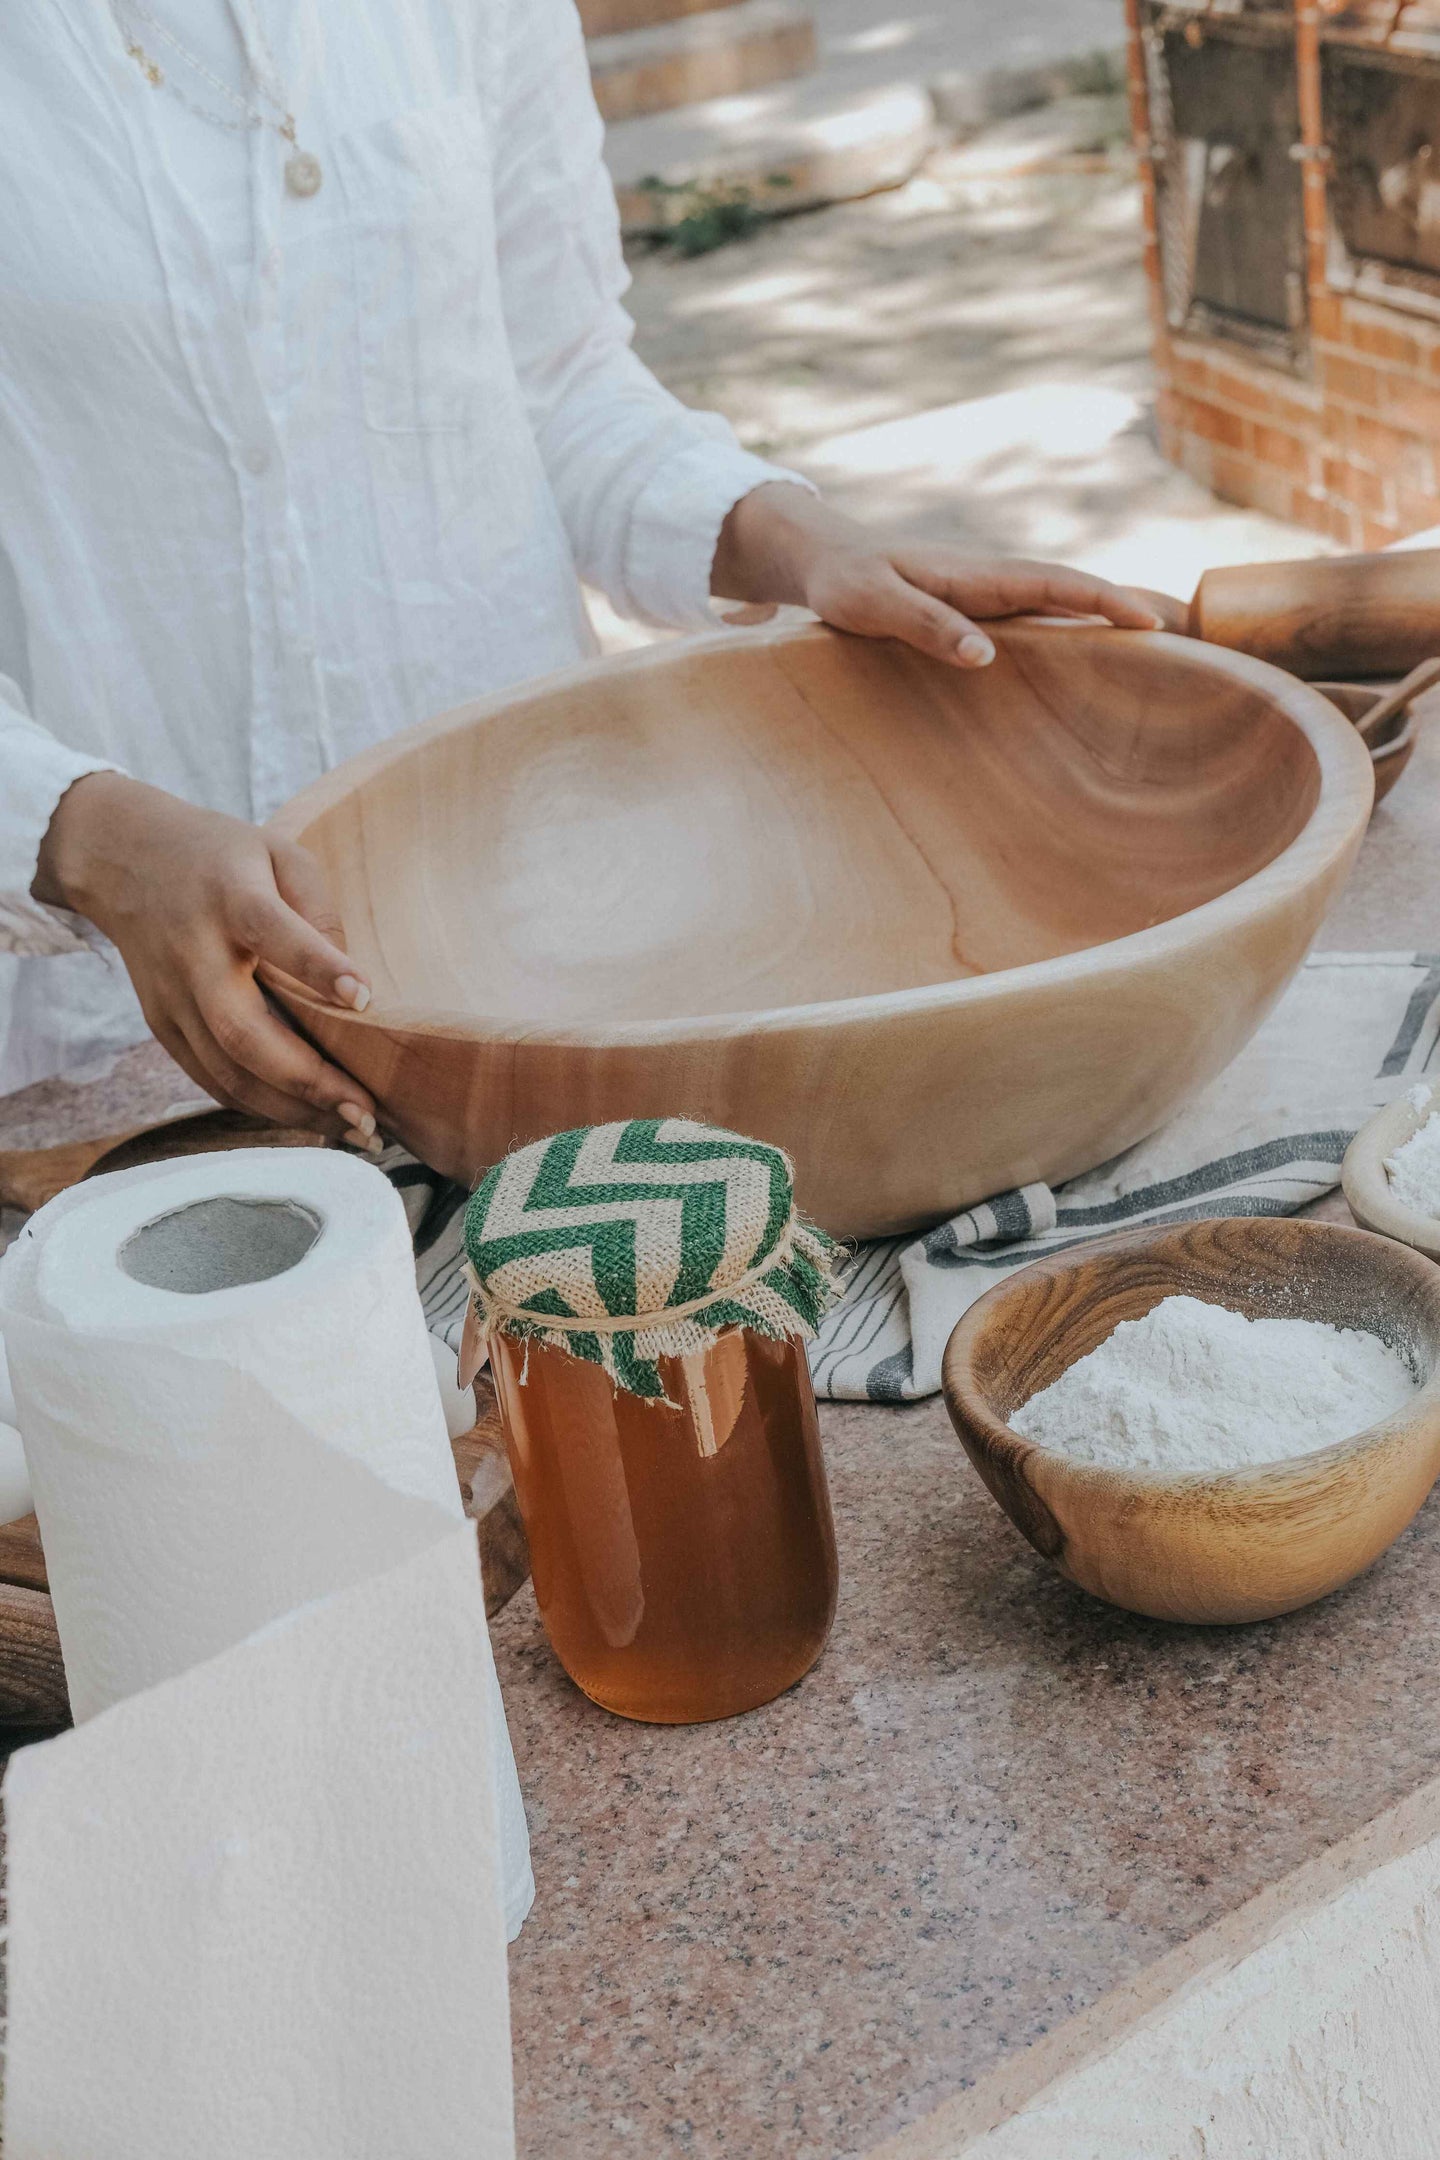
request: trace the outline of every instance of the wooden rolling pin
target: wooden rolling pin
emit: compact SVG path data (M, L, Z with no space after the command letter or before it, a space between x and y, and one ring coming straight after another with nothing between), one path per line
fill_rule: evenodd
M1270 661L1305 679L1392 677L1406 673L1440 650L1440 550L1426 549L1219 568L1202 576L1184 626L1190 635Z

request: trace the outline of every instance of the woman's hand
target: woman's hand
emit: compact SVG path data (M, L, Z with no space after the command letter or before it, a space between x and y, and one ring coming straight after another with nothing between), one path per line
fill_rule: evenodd
M284 971L328 1003L363 1011L370 994L362 975L344 953L342 928L315 860L300 846L273 841L242 821L199 808L126 776L102 771L73 782L55 810L41 850L33 891L38 899L82 913L113 941L123 958L154 1036L197 1084L223 1104L278 1123L345 1135L354 1145L376 1153L374 1102L356 1082L327 1062L275 1014L256 979L267 968Z
M994 659L995 647L978 622L1023 613L1100 617L1122 628L1153 630L1167 626L1151 597L1082 572L1028 561L976 557L954 547L928 541L885 543L795 485L777 482L756 488L732 509L722 529L711 578L714 595L755 605L802 604L835 627L862 635L897 638L940 660L962 667L984 667Z

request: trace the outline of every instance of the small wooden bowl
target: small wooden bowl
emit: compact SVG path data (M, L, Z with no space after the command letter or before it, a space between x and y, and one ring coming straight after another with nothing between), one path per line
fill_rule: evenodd
M1164 1620L1234 1624L1273 1617L1324 1596L1368 1567L1412 1520L1440 1472L1440 1270L1419 1254L1361 1231L1315 1221L1214 1218L1176 1228L1135 1230L1035 1264L993 1289L966 1313L950 1338L943 1366L949 1412L971 1461L1015 1525L1068 1579L1111 1603ZM1408 1408L1372 1428L1303 1457L1216 1475L1171 1476L1081 1464L1023 1438L1006 1423L1014 1411L1114 1332L1173 1294L1188 1294L1257 1317L1299 1317L1376 1331L1408 1356L1423 1386Z
M1440 1093L1421 1108L1402 1096L1374 1115L1358 1132L1347 1150L1342 1170L1343 1192L1353 1214L1364 1227L1440 1261L1440 1221L1412 1210L1395 1196L1385 1164L1440 1108Z
M1368 745L1375 774L1375 806L1385 799L1397 783L1412 759L1418 740L1418 726L1413 703L1409 703L1382 726L1379 740ZM1392 685L1386 681L1342 682L1326 681L1314 685L1354 723L1361 723Z

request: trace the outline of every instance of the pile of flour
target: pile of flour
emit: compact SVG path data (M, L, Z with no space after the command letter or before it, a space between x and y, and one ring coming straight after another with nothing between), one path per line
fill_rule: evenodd
M1404 1406L1418 1385L1402 1358L1371 1333L1301 1319L1250 1319L1237 1312L1187 1296L1171 1296L1138 1321L1121 1322L1106 1341L1031 1399L1009 1419L1012 1428L1036 1443L1086 1463L1177 1473L1215 1473L1307 1454L1360 1431Z
M1385 1166L1395 1197L1404 1205L1424 1216L1440 1219L1440 1116L1433 1115L1387 1160ZM1416 1110L1425 1109L1433 1101L1432 1091L1422 1084L1410 1090L1407 1098Z

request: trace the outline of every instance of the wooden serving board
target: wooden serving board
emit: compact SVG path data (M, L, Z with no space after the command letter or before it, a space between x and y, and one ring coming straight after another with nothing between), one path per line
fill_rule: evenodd
M70 1723L68 1697L37 1519L33 1514L0 1528L0 1744L57 1730ZM149 1128L37 1150L0 1151L0 1204L29 1212L93 1171L115 1169L176 1155L239 1147L318 1144L313 1135L265 1126L230 1112L216 1111ZM476 1382L477 1421L472 1430L451 1443L466 1513L476 1522L487 1613L498 1612L529 1576L528 1549L508 1467L498 1411L487 1373Z

